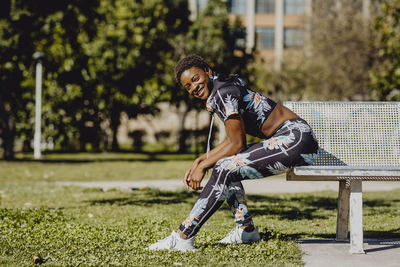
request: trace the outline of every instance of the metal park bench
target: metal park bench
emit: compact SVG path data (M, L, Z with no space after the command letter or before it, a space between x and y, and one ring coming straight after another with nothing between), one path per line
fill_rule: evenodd
M295 167L287 173L287 181L339 181L338 209L336 237L336 241L347 241L349 220L350 216L350 253L363 253L362 181L389 181L400 180L400 102L299 102L285 102L285 106L292 110L308 122L313 129L321 148L314 163L310 166Z

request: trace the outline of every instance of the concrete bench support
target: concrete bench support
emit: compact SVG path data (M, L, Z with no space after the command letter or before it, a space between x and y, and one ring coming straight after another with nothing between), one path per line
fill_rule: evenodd
M353 254L361 254L365 253L363 249L363 240L362 201L362 180L347 181L343 180L339 182L338 210L337 223L336 241L348 241L348 234L349 216L350 218L350 247L349 251Z
M365 253L363 249L363 224L362 181L400 181L400 102L361 102L321 101L314 102L302 101L288 101L283 104L309 123L320 146L318 153L310 156L312 160L306 162L312 166L298 166L287 172L287 181L339 181L336 240L348 242L348 234L350 229L350 252L356 254Z
M400 181L400 168L396 167L389 168L377 167L362 167L340 166L304 166L300 167L296 167L289 171L286 176L288 181L338 181L339 183L336 235L336 241L348 241L348 234L350 229L350 253L357 254L365 253L363 249L363 217L362 186L362 181Z
M365 253L363 249L363 220L362 213L363 215L362 208L362 181L358 180L350 181L350 249L349 251L354 254L358 254Z
M343 180L344 181L339 181L338 202L338 208L336 236L336 241L347 241L348 239L348 234L349 212L349 208L350 190L350 186L347 182Z

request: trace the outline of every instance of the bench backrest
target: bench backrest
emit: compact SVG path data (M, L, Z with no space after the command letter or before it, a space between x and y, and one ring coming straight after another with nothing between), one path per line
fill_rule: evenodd
M400 102L294 102L290 101L283 104L308 122L313 129L321 148L314 165L332 165L365 166L400 167Z

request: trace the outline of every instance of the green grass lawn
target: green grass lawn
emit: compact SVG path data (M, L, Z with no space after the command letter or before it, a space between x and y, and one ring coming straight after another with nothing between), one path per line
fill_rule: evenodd
M83 163L61 162L55 155L52 162L35 163L30 161L0 162L0 265L15 266L32 265L34 256L40 255L45 265L80 265L181 266L262 266L268 265L302 266L301 252L296 242L297 238L334 238L336 221L336 192L254 195L248 195L249 206L253 215L255 224L259 226L263 240L254 244L238 246L222 246L217 242L234 227L233 217L226 204L204 225L195 240L195 244L199 249L194 253L183 253L175 251L150 251L144 250L148 245L168 235L185 219L197 197L198 193L191 191L168 192L155 190L124 192L116 190L89 189L62 186L42 182L44 178L38 175L50 166L55 174L50 178L54 181L70 180L76 174L80 172L98 173L105 172L121 172L120 167L136 163L128 154L123 156L130 158L126 162L116 155L102 155L109 160L103 161L98 159ZM387 192L364 192L364 229L365 237L400 237L400 190ZM171 158L157 161L139 161L143 164L141 172L136 174L134 179L140 180L140 173L145 177L150 177L153 172L170 162L174 172L173 163L187 162L184 171L191 162L187 159ZM32 170L31 180L17 173ZM165 171L159 173L165 177L173 176ZM97 180L93 177L82 177L82 180ZM32 179L35 168L37 177ZM79 155L71 159L78 161ZM18 178L12 179L15 174ZM105 181L107 176L103 175Z
M38 161L33 160L31 154L19 154L16 161L8 162L0 161L0 181L24 182L42 182L65 181L123 181L171 179L181 179L195 157L190 154L153 154L123 153L78 153L74 154L51 154L43 155L42 159Z

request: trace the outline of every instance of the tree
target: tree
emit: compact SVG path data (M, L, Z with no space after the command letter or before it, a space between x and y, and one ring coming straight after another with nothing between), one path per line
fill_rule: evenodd
M171 41L174 53L170 55L169 66L168 68L172 76L174 64L184 56L191 54L197 54L203 57L218 74L225 75L236 73L240 74L245 80L250 80L251 76L251 70L250 66L253 61L253 55L245 53L245 32L243 27L238 19L231 23L228 16L228 11L226 1L218 0L210 0L205 8L188 28L187 32L178 35ZM191 109L199 110L204 109L204 102L195 99L191 97L181 88L177 86L173 76L164 82L172 89L171 102L179 106L183 103L186 107L186 111L182 114L182 119L179 140L179 152L186 152L185 141L186 137L183 127L186 115Z
M372 67L373 53L370 28L362 12L362 0L341 0L340 4L322 0L316 0L311 21L311 58L307 59L310 61L310 85L312 89L308 97L314 99L319 98L314 96L317 92L332 99L343 100L370 100L369 91L369 87L370 81L368 73Z
M182 21L178 15L173 22L168 7L173 8L172 4L166 5L160 0L139 1L119 0L112 2L103 0L98 11L105 19L98 22L98 32L94 41L86 46L86 53L91 56L89 63L90 67L89 71L90 79L96 81L95 89L99 95L97 105L102 118L109 121L112 132L112 150L118 150L117 134L121 113L126 112L132 119L143 113L154 113L156 109L155 104L164 98L167 87L161 83L164 70L164 56L169 46L167 40L169 35L181 26ZM167 22L172 23L167 26Z
M400 101L400 34L400 0L385 0L382 6L381 13L376 18L373 24L373 28L376 42L375 45L378 55L372 71L371 70L372 88L373 92L376 94L378 99L384 101Z
M164 71L163 56L170 47L166 41L169 35L179 32L184 26L186 13L181 11L186 9L183 1L133 1L121 0L112 2L104 0L38 1L9 0L2 2L0 18L0 75L1 79L0 104L0 137L7 158L12 158L15 135L27 144L32 139L34 88L32 57L34 51L44 51L46 55L43 95L43 111L44 139L52 139L58 149L77 149L84 150L87 142L91 142L93 149L100 149L102 140L108 140L110 126L113 131L113 148L117 149L116 133L119 123L119 118L122 111L133 117L141 113L155 112L154 103L167 97L164 93L167 87L162 84ZM106 141L102 148L109 148Z
M305 23L310 23L309 39L305 38L305 45L309 45L308 50L293 51L289 48L285 50L284 62L282 71L278 73L270 71L263 75L260 85L264 85L267 91L280 101L289 100L373 100L369 90L370 84L369 70L371 70L375 56L369 23L363 16L362 9L362 0L343 0L337 1L313 0L312 18L305 18Z
M51 127L46 127L45 135L61 139L61 145L66 144L69 138L75 140L78 132L75 127L73 116L81 116L80 107L77 103L81 94L79 85L84 81L83 74L87 68L80 44L80 38L84 35L93 36L93 8L96 8L96 0L80 1L30 1L12 0L5 2L0 21L0 41L1 59L0 68L1 78L0 109L2 113L1 128L5 158L12 158L15 135L27 144L32 138L34 89L32 53L36 51L45 51L47 56L45 67L43 98L43 112L44 124Z

